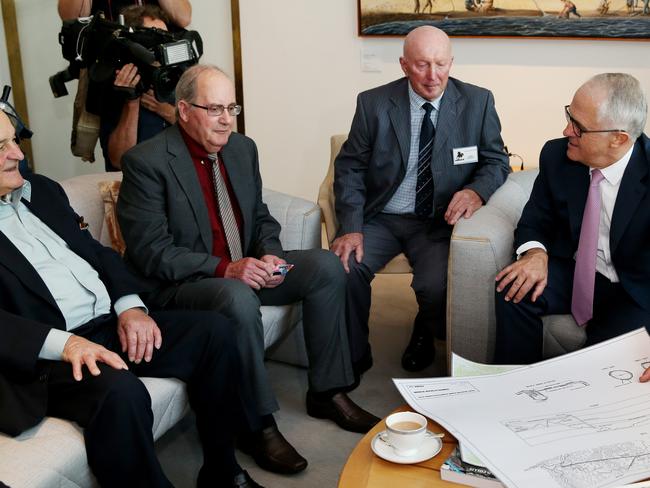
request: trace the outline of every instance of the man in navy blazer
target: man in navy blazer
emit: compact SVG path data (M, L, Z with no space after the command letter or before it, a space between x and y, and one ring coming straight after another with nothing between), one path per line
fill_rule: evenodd
M23 155L16 142L14 129L6 114L0 111L0 431L14 437L50 415L70 420L82 426L89 465L101 486L171 487L155 455L152 432L153 420L150 396L138 376L175 377L187 383L190 403L195 412L204 455L204 465L199 473L198 486L259 487L238 465L234 456L233 439L239 419L246 407L241 401L237 381L241 369L232 327L227 318L212 312L162 312L149 315L138 295L143 285L127 271L119 255L92 238L82 218L74 213L61 186L44 176L30 175L25 181L17 169Z
M434 361L434 335L439 339L445 338L447 260L452 226L462 217L469 218L505 180L509 171L509 164L500 133L501 128L491 91L448 77L453 60L450 40L444 32L429 25L413 29L406 38L400 63L406 77L360 94L349 136L336 159L334 188L336 213L340 226L331 250L339 256L348 274L347 317L352 357L357 375L369 368L372 362L368 337L368 320L370 305L370 284L375 274L395 256L404 251L413 270L412 286L419 306L410 342L402 358L402 366L409 371L419 371ZM420 135L428 126L428 146Z
M642 132L646 124L647 102L639 82L629 74L607 73L595 76L580 87L565 110L567 124L563 132L564 138L550 141L542 148L538 176L515 232L515 248L518 259L497 275L496 313L497 317L496 361L500 363L531 363L542 359L542 315L572 313L579 325L586 326L587 346L643 326L650 330L650 141ZM587 226L594 229L591 249L590 272L580 278L579 254L583 242L587 249ZM593 206L587 204L590 182L596 193ZM587 296L587 316L580 311L581 295ZM592 227L586 223L591 213L595 214Z

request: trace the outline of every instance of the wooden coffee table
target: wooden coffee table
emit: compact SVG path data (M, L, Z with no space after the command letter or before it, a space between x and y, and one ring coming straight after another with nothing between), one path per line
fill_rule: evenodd
M431 459L421 463L404 465L389 462L380 458L373 453L370 444L375 435L385 429L385 421L383 420L362 438L352 452L342 470L338 485L339 488L362 488L366 487L379 488L395 488L401 486L407 486L411 488L449 486L461 486L440 479L440 466L451 454L457 444L456 439L445 430L433 421L429 420L428 429L433 432L444 432L443 445L441 452ZM406 406L398 408L395 412L412 410Z

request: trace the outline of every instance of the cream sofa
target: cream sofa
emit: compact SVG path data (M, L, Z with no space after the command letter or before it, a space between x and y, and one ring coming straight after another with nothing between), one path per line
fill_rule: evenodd
M448 271L447 340L448 355L453 352L472 360L487 363L493 360L496 324L494 305L495 275L513 259L513 248L514 232L524 206L527 202L538 170L528 170L511 174L503 186L497 190L486 204L469 219L462 219L456 224L451 239ZM544 317L544 357L551 357L578 349L586 339L584 329L578 327L571 315L550 315Z
M67 488L96 486L95 481L87 465L85 450L81 429L75 424L55 418L47 418L38 425L13 439L0 433L0 480L13 488ZM285 249L304 249L320 247L321 243L320 211L317 205L308 201L265 189L264 198L272 214L282 226L281 240ZM262 307L265 342L267 357L306 367L307 362L302 334L301 309L296 305L278 307ZM104 203L99 191L99 183L111 179L121 179L121 173L80 176L66 180L62 184L76 213L83 216L94 237L104 244L109 245L110 241L104 217ZM151 395L154 418L153 436L158 439L184 416L188 409L186 392L182 382L171 379L143 378Z

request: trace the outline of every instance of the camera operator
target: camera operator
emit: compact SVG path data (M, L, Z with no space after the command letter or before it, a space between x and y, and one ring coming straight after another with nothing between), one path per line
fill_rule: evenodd
M80 0L58 0L58 11L62 20L68 20L91 15L101 11L104 12L108 20L117 22L122 9L128 6L139 6L148 5L159 6L166 14L173 25L183 29L191 23L191 5L189 0Z
M138 69L134 64L128 63L116 72L115 80L112 87L108 88L107 98L111 102L103 104L100 126L100 142L103 152L107 171L119 171L121 167L122 154L138 143L148 139L175 122L175 110L173 105L158 101L151 89L136 97L128 97L120 88L134 89L140 80ZM166 17L159 7L147 5L142 7L134 6L127 7L120 12L124 15L125 25L132 27L156 28L167 31Z

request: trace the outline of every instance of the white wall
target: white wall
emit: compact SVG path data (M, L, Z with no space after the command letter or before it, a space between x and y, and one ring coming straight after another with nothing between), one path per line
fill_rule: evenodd
M402 42L402 38L358 38L357 33L357 8L355 0L330 0L326 2L298 2L289 0L241 1L246 134L255 139L259 147L265 186L314 199L329 162L329 135L348 132L354 109L357 92L385 83L402 75L398 63ZM605 71L627 71L638 77L646 90L650 94L650 63L648 55L649 43L642 42L535 39L486 39L457 38L453 42L455 59L452 75L469 82L490 88L494 93L503 128L502 135L510 150L521 155L529 165L536 166L540 148L547 139L560 137L564 124L563 106L569 103L576 88L591 75ZM361 54L364 50L379 56L381 73L362 72L360 66Z
M358 38L356 0L330 0L326 2L278 0L240 0L246 124L246 132L258 142L265 186L313 199L329 163L329 135L348 132L358 92L402 76L396 59L400 56L402 38ZM615 41L484 39L456 38L454 42L455 62L452 74L464 80L493 89L503 126L503 136L511 151L522 155L529 165L535 165L543 141L560 135L564 122L562 110L577 86L592 74L608 70L629 71L641 80L646 91L650 93L650 66L647 43ZM58 99L52 98L47 78L65 66L57 42L57 34L60 28L55 0L16 0L31 127L35 132L33 143L36 168L40 172L57 179L103 170L103 160L91 165L71 156L69 148L72 95ZM230 2L226 0L193 0L193 27L201 33L205 44L204 61L219 65L232 75L233 68L230 15ZM378 55L381 73L361 72L360 59L363 50ZM9 83L3 36L0 40L0 82ZM74 93L73 84L68 84L69 93Z
M76 92L76 82L66 84L70 95L57 99L52 96L48 81L49 76L64 68L68 64L63 60L57 39L61 24L56 10L57 0L15 0L23 63L30 127L35 133L32 139L35 169L55 179L61 179L90 172L100 172L104 170L104 162L98 145L95 153L98 160L92 165L72 156L69 147L73 97ZM219 65L229 74L233 74L233 67L230 4L230 0L193 0L193 21L191 27L200 33L204 42L204 52L203 61ZM10 84L4 36L0 40L0 84Z

